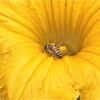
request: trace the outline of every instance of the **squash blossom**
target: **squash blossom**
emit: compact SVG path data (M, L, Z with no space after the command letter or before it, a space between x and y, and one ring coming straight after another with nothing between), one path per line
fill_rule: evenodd
M100 0L0 0L0 100L100 100ZM54 54L50 55L43 47L49 43L58 44L63 44L57 50L62 54L62 58L57 57L57 55L55 59ZM50 51L54 53L53 49Z

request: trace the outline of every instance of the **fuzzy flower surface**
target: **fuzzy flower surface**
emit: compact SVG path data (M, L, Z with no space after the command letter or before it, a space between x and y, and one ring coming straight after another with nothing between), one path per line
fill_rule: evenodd
M100 0L0 0L0 100L100 100ZM50 42L56 44L60 44L60 43L64 44L64 48L62 48L63 53L63 57L59 59L59 58L55 59L52 55L48 54L48 52L43 52L45 45Z

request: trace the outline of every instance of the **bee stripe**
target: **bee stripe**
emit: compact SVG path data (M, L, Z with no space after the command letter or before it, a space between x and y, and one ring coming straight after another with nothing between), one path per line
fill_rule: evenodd
M63 57L62 56L62 54L60 52L55 55L59 58Z
M61 55L61 53L57 53L56 55Z
M56 57L60 58L63 57L61 56L63 55L60 55Z
M58 55L58 57L62 57L62 55Z
M55 53L61 53L59 51L55 51Z

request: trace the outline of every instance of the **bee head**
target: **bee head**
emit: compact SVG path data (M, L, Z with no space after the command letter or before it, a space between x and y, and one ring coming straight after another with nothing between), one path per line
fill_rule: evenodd
M51 43L49 43L44 46L44 47L46 51L51 50L52 50L53 46L55 46L55 44Z

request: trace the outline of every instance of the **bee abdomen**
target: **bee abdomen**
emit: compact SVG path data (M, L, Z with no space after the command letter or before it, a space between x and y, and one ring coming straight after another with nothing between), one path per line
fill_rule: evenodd
M55 55L59 58L63 57L61 56L63 55L59 52L61 51L55 51Z

